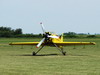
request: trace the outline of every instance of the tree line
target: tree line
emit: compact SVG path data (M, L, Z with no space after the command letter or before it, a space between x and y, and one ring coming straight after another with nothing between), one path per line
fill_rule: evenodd
M13 37L13 38L22 37L42 37L42 35L40 34L36 35L32 34L23 34L23 32L21 28L13 29L10 27L0 27L0 37L4 37L8 38Z
M23 37L21 38L26 37L38 38L42 38L42 34L31 34L33 33L29 34L23 34L23 32L21 28L13 29L10 27L0 27L0 37L12 38ZM100 37L99 33L98 35L94 34L96 35L92 35L88 33L89 34L81 33L78 34L74 32L67 32L65 33L64 34L64 38L93 38Z
M95 38L100 37L100 34L96 34L98 35L94 34L86 33L88 34L84 33L80 33L70 32L66 32L65 34L64 32L64 37L67 38Z
M0 37L11 37L22 34L22 29L19 28L15 30L10 28L11 27L0 27Z

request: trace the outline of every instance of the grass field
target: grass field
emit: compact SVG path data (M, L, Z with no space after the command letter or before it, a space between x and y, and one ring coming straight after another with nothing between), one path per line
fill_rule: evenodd
M29 39L23 38L25 39L19 38L1 38L0 41L0 75L100 75L100 39L67 39L63 40L66 41L86 41L95 42L98 44L91 46L86 46L83 48L84 46L76 46L76 49L74 49L74 46L68 46L64 47L64 49L67 53L66 57L65 55L64 57L56 48L52 47L46 47L36 56L32 56L32 52L38 49L34 48L36 47L30 46L23 46L23 48L22 50L22 46L9 46L8 44L9 42L32 41L38 41L41 39L33 39L27 38Z

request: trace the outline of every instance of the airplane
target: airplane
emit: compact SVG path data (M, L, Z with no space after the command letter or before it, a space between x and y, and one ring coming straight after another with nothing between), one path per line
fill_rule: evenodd
M40 24L43 32L43 39L40 42L13 42L8 45L35 45L36 46L36 48L39 48L36 52L33 51L33 53L32 54L33 56L36 55L38 52L41 51L44 46L56 47L63 55L66 55L66 52L63 50L63 46L69 46L69 45L95 45L96 44L95 42L65 42L63 41L63 34L60 36L57 35L58 35L50 32L46 32L44 26L42 22ZM39 48L40 47L40 48Z

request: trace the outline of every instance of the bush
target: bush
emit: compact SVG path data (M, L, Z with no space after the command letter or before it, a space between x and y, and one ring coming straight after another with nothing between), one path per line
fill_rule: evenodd
M95 35L88 35L87 38L95 38L97 36Z

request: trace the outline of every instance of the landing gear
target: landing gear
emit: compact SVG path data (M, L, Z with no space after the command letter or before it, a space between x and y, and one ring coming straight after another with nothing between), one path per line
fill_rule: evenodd
M40 50L41 52L41 49L45 46L43 45L37 52L33 52L32 55L35 56Z
M66 55L66 52L62 52L63 55Z
M35 56L36 54L37 53L33 52L32 55Z
M57 45L53 43L53 44L65 57L66 53L65 51L63 51L63 47L62 46L60 47ZM35 56L38 52L42 50L42 48L46 45L42 45L44 46L41 46L41 48L35 52L32 53L33 56Z
M63 51L63 47L58 47L55 43L54 45L65 57L66 53L65 51Z

